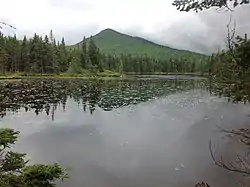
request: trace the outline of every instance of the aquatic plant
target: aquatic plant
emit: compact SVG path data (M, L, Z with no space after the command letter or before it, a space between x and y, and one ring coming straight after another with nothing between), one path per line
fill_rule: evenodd
M67 100L70 98L82 105L85 112L93 113L96 107L102 108L103 110L108 111L117 108L136 104L160 97L166 96L177 91L183 91L196 88L194 86L201 81L189 80L175 80L155 79L127 80L94 80L72 79L33 79L29 80L0 82L0 116L3 117L9 112L17 112L24 109L26 111L34 111L37 115L45 111L47 115L51 115L54 120L54 113L58 106L62 106L65 111Z

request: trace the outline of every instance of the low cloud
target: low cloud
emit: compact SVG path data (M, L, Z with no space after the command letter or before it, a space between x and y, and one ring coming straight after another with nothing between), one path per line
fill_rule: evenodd
M227 25L232 18L231 28L234 28L234 24L235 22L236 35L243 35L246 33L250 34L250 24L249 20L250 16L250 6L245 6L236 8L233 12L229 11L226 12L221 10L210 10L197 14L196 20L184 20L181 22L173 24L166 32L166 39L164 40L166 43L172 44L176 47L179 47L193 50L209 54L224 48L227 35Z

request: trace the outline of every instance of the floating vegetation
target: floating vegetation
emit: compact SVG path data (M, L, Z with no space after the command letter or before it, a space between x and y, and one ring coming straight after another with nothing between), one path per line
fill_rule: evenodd
M109 111L113 109L130 105L133 105L153 99L165 96L178 91L185 91L196 88L197 83L201 82L197 80L174 80L160 79L142 80L144 79L136 80L94 80L72 79L37 79L33 80L26 80L6 82L0 82L0 116L3 117L9 112L17 112L21 109L25 109L25 111L34 111L37 115L44 111L48 115L52 115L53 120L55 111L60 105L65 111L67 100L70 98L77 102L78 104L83 106L83 111L93 114L97 106L105 111ZM200 84L201 87L204 84Z

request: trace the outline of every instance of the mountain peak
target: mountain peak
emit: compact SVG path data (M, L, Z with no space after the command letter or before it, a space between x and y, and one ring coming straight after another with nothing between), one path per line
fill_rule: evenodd
M182 50L174 49L167 46L160 45L152 42L146 39L139 37L131 36L127 34L121 33L110 28L108 28L101 31L97 34L92 37L98 47L102 53L107 54L119 55L124 54L129 54L135 56L146 56L158 59L183 58L181 57L186 58L186 57L195 59L203 57L203 55L193 52ZM78 46L81 42L77 44Z
M116 30L109 28L107 28L101 31L102 32L116 32L118 31L114 31Z
M102 33L120 33L110 28L106 28L108 29L105 29L99 32L99 34Z

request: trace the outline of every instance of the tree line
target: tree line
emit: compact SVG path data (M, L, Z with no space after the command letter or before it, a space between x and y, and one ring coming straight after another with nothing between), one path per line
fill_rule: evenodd
M36 34L31 38L24 37L22 40L18 40L16 36L5 36L0 32L0 74L14 73L18 72L47 74L58 73L84 73L85 70L97 71L101 72L105 70L109 70L122 73L130 73L141 74L157 72L164 72L166 73L171 72L175 73L208 72L208 63L203 59L193 59L189 57L185 58L182 57L165 59L158 59L147 56L131 55L132 54L123 55L105 54L101 52L95 43L93 37L87 38L89 39L84 38L82 43L75 48L66 47L64 37L60 42L55 40L52 30L48 36L46 35L43 37Z

